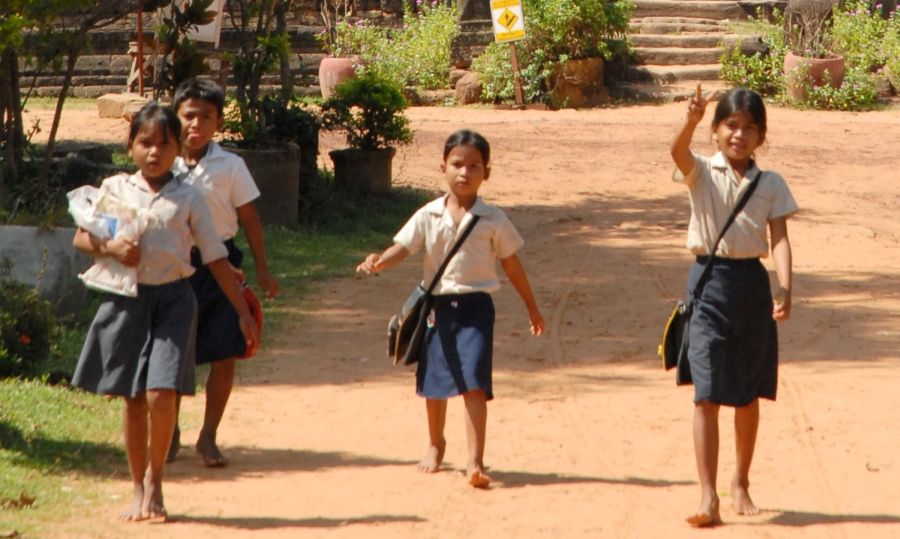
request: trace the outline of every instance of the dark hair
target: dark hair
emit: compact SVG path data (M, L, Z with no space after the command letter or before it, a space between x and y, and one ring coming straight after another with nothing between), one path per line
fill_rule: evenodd
M450 135L445 143L443 154L443 158L445 161L453 149L459 146L471 146L475 148L480 152L484 165L487 166L490 160L490 146L487 140L481 135L473 130L465 129L461 129Z
M734 88L719 99L715 112L712 123L713 128L717 127L719 123L734 114L740 112L748 113L761 132L766 132L766 111L764 102L760 95L754 91L746 88Z
M162 129L166 141L170 133L176 141L180 141L181 133L181 123L177 115L171 108L163 106L156 102L151 101L146 104L136 113L131 122L128 140L128 148L130 148L136 137L145 126L152 125Z
M215 105L219 115L223 116L225 98L223 89L216 83L210 80L192 78L181 83L177 88L175 92L172 104L173 109L177 112L182 103L189 99L198 99Z

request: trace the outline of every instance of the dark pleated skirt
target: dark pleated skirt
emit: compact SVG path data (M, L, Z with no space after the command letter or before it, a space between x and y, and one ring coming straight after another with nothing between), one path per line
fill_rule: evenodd
M694 402L705 401L737 407L745 406L758 398L775 399L777 386L778 351L776 322L772 318L772 302L768 273L759 259L717 259L713 262L710 276L699 298L695 298L690 326L688 358L695 391ZM692 291L703 270L707 258L699 257L691 270L688 282L688 292Z
M477 389L483 390L488 400L493 399L492 384L492 362L493 332L495 313L491 296L485 292L468 294L435 296L432 323L426 332L424 345L425 351L417 366L417 395L433 399L444 399Z
M134 397L141 393L154 389L173 389L182 394L193 395L195 391L194 351L196 333L197 305L191 287L185 279L162 285L139 285L137 298L106 294L97 312L87 335L72 381L71 385L100 394Z
M246 350L246 341L240 328L239 317L236 311L206 265L203 264L198 250L194 248L191 255L191 261L196 271L189 279L197 299L199 311L197 333L196 364L200 365L231 358L242 357ZM240 269L244 255L231 239L223 242L228 250L228 262L235 267Z

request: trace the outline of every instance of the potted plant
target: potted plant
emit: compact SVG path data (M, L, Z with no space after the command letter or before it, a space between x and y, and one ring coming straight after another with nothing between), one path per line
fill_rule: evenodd
M408 119L403 113L408 103L398 86L375 73L367 72L341 82L335 89L335 93L323 103L321 112L322 128L329 130L341 130L346 132L347 149L332 150L329 154L334 164L335 181L338 185L355 187L368 193L383 193L391 188L391 166L396 144L406 144L413 141Z
M341 40L341 31L348 26L348 18L352 10L352 0L321 0L320 13L324 28L322 32L316 36L327 55L320 60L318 73L320 90L323 98L327 99L333 94L336 86L342 81L354 76L357 59L348 57Z
M790 0L785 11L785 40L788 50L785 55L784 64L785 84L787 92L793 99L802 101L806 96L806 87L810 84L815 87L829 84L834 88L839 88L843 80L845 65L844 58L833 51L832 44L833 0Z

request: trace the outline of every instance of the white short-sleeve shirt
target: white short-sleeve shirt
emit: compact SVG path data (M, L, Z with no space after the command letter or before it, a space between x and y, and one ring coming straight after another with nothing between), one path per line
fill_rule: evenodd
M188 174L187 181L201 191L207 203L219 238L224 241L233 237L237 234L239 227L238 217L236 209L260 197L260 192L251 175L243 159L239 156L225 150L216 141L210 141L206 154L199 161L193 169L189 168L181 156L176 159L173 169L176 173Z
M153 285L164 284L188 277L195 271L190 262L190 251L193 244L199 247L204 264L227 256L227 250L216 234L208 209L199 190L186 183L183 176L177 175L163 186L159 192L154 192L140 174L131 175L123 174L107 178L101 184L100 191L110 193L125 203L135 207L149 210L152 218L140 237L141 260L137 268L138 283Z
M496 271L496 260L512 256L523 246L524 241L511 222L500 208L485 203L479 197L457 226L446 206L446 195L421 207L394 237L394 242L401 245L413 254L424 248L423 282L428 286L448 253L474 216L479 215L480 219L460 249L450 262L434 292L438 295L496 291L501 286Z
M740 197L759 170L754 161L739 181L723 153L719 152L709 158L694 154L694 167L686 176L676 169L672 180L686 184L690 189L691 215L688 229L687 246L695 255L708 255L728 217ZM716 254L724 258L765 258L769 253L767 225L770 220L793 215L799 209L784 179L776 172L764 171L754 192L721 241Z

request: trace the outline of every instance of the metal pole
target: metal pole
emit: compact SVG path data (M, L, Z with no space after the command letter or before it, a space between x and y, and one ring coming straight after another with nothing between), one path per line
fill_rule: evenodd
M137 56L138 80L138 92L143 98L144 92L144 86L143 59L144 61L143 46L144 41L143 34L143 21L142 0L138 0L137 5L138 10L137 29L138 36L137 47Z
M516 107L523 110L525 107L519 67L518 63L516 46L514 41L510 41L510 49L511 59L514 77L514 81L516 102Z

